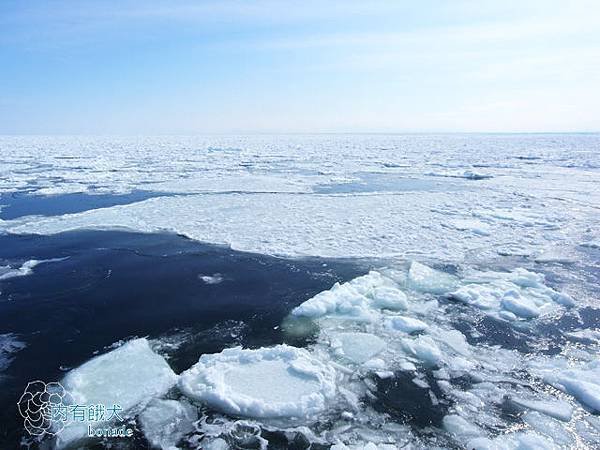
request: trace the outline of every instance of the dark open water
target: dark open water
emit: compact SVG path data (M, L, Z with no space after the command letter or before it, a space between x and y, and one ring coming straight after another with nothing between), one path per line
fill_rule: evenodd
M188 342L172 354L169 362L177 373L194 364L202 353L211 353L236 344L252 347L281 343L284 339L279 326L291 309L321 291L328 289L337 281L345 281L364 273L365 269L352 262L314 259L288 260L233 251L192 241L180 236L165 234L140 234L123 232L81 231L48 236L0 236L0 259L14 261L68 257L62 261L38 265L31 275L0 281L0 334L13 333L28 346L16 354L14 360L0 377L0 449L17 448L23 434L22 421L17 411L16 404L28 381L37 379L50 381L62 379L66 370L77 366L115 342L135 336L175 338L184 333ZM217 284L207 284L199 276L219 274L223 281Z

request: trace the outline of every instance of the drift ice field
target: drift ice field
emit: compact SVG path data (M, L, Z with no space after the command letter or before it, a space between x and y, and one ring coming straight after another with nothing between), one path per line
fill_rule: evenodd
M600 134L417 134L413 135L280 135L132 138L60 137L0 137L0 242L0 317L22 317L27 326L6 319L0 332L0 382L4 418L13 415L13 402L34 375L55 377L78 402L111 404L118 400L135 435L134 441L87 438L88 423L68 424L57 436L37 440L21 433L17 422L2 438L34 448L94 448L103 444L116 448L205 449L534 449L600 449ZM55 315L39 330L27 312L33 300ZM110 302L117 297L122 300L112 313L87 314L82 305ZM62 277L75 287L54 292L44 288ZM77 331L39 339L73 320ZM258 278L261 289L246 290Z

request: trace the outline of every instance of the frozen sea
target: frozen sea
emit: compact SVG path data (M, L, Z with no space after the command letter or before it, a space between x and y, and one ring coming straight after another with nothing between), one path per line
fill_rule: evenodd
M0 448L65 448L342 449L448 448L507 449L600 448L600 134L315 135L167 137L0 137ZM28 381L60 381L76 399L125 405L124 418L135 433L131 439L85 438L76 425L40 439L28 436L16 406Z

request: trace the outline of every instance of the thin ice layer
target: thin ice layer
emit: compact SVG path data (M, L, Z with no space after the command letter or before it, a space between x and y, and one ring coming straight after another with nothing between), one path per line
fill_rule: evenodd
M3 334L0 334L0 372L6 369L10 364L14 358L14 354L26 347L26 344L19 339L15 334L11 333L7 333Z
M139 417L142 430L146 438L154 448L159 448L163 450L172 450L176 448L176 444L187 434L194 430L193 422L198 419L198 415L197 408L186 401L155 399L143 410Z
M76 403L82 405L104 405L107 409L117 405L121 408L122 415L131 416L135 414L146 404L154 398L164 395L177 381L177 376L172 370L162 356L153 352L146 338L140 338L128 342L114 350L90 360L77 368L70 371L61 382L64 387L71 395ZM58 435L57 444L59 448L86 436L88 422L76 422L70 424ZM99 425L95 422L89 422L92 427Z
M193 399L205 402L220 411L239 416L268 418L283 417L307 418L323 410L336 391L334 370L316 359L306 350L284 345L279 345L274 347L251 350L238 347L224 350L220 353L202 355L198 363L181 375L179 385L183 393Z
M0 266L0 280L6 280L12 278L30 275L33 273L33 269L37 266L44 263L56 262L64 260L66 258L51 258L53 259L39 260L34 259L23 262L20 267L16 268L11 267L10 265Z

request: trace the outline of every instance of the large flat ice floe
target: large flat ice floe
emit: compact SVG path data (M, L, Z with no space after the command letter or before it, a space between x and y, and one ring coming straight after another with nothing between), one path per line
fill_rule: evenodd
M94 358L68 373L61 382L64 387L71 395L77 405L104 405L107 409L116 405L121 407L121 417L134 417L150 401L165 394L177 381L177 377L162 356L154 353L146 338L140 338L128 342L116 349ZM71 422L57 435L56 448L61 448L87 436L87 425L98 426L98 422Z
M316 359L306 350L283 345L255 350L237 348L227 349L218 354L202 355L198 363L180 375L179 387L184 394L195 400L205 402L216 409L237 416L268 418L290 417L307 418L323 410L336 393L336 373L332 368Z

